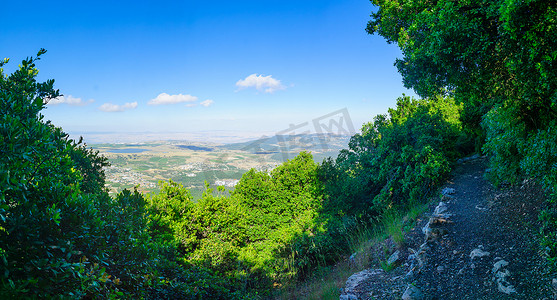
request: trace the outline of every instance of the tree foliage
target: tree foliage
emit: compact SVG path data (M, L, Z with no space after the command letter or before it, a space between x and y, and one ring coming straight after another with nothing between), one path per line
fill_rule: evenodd
M176 182L162 182L160 192L147 196L126 190L111 198L104 187L106 159L44 119L40 112L48 101L61 95L54 87L54 81L37 82L36 62L45 51L23 61L18 70L10 74L0 73L0 298L107 298L198 299L202 298L233 299L269 297L273 286L304 277L317 267L333 263L348 252L347 241L358 226L373 224L386 211L402 209L431 195L449 172L455 159L472 151L471 138L491 156L492 177L496 183L516 181L526 176L540 179L552 191L557 193L557 103L555 62L557 58L556 2L536 0L504 0L430 1L372 0L378 7L367 27L368 33L377 33L402 49L403 57L395 62L405 84L425 99L418 100L404 96L398 99L396 107L363 126L339 155L317 164L310 153L304 152L270 171L249 170L228 197L218 186L216 194L208 184L201 200L194 202L188 190ZM542 215L544 242L556 256L557 246L551 239L556 236L557 205L555 200Z
M14 73L8 75L0 71L0 272L0 298L43 297L77 298L94 295L105 297L112 295L142 295L146 291L144 276L153 270L153 258L148 236L145 230L146 220L143 210L143 198L139 193L122 192L113 200L104 189L104 174L101 168L107 165L107 160L78 142L71 140L63 131L44 119L40 112L49 100L59 96L59 92L53 88L53 79L43 83L35 81L38 73L34 63L46 52L42 49L35 58L26 58Z
M395 62L406 86L413 89L420 95L426 97L441 94L454 95L457 101L464 104L463 120L467 128L481 136L480 124L484 115L496 105L508 109L530 130L542 129L548 126L548 121L555 118L556 81L555 68L557 32L555 28L557 20L557 5L552 1L535 0L527 1L420 1L374 0L373 3L379 7L368 24L367 31L372 34L376 33L384 37L391 43L397 43L403 52L403 57Z
M483 145L483 149L490 157L492 171L490 176L496 184L505 183L514 183L526 177L538 179L552 194L557 191L556 129L557 101L557 2L540 0L506 0L428 1L372 0L378 6L366 28L370 34L376 33L386 38L387 42L399 44L404 56L395 62L406 86L413 89L421 96L448 94L464 105L462 120L469 132L477 136L477 150ZM555 210L555 202L550 202L550 210Z
M416 100L406 96L398 99L396 109L390 109L388 115L377 115L374 121L363 125L361 134L354 135L349 144L349 149L343 150L335 160L329 159L324 162L321 171L326 189L327 208L342 215L344 214L362 217L367 214L367 218L377 218L387 207L407 205L413 201L420 201L437 186L450 170L451 161L466 151L466 141L459 118L461 107L455 104L452 98L437 97L425 100Z

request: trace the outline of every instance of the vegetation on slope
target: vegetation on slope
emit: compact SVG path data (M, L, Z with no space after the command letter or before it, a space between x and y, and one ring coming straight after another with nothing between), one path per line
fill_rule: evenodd
M462 154L457 152L463 138L459 117L461 109L452 98L439 97L426 100L415 100L408 97L401 97L396 109L391 109L388 115L377 116L374 123L365 124L362 135L355 135L350 142L350 149L343 150L336 160L330 159L317 166L310 154L304 152L269 172L251 170L244 175L229 197L208 189L198 202L194 203L187 189L175 182L161 183L161 193L149 196L149 208L151 236L162 243L175 246L181 261L211 270L229 279L235 290L256 291L260 295L266 295L272 288L305 278L318 267L332 264L350 251L349 241L360 227L376 224L386 212L407 209L411 203L422 201L451 170L451 161Z
M104 187L103 167L107 165L106 160L80 142L73 141L59 128L44 120L40 112L49 100L60 95L53 87L53 81L37 84L35 62L45 51L41 51L37 57L25 60L17 71L10 75L2 75L2 138L0 230L2 263L1 294L10 297L105 297L196 298L206 296L221 298L258 297L268 295L273 288L305 277L318 266L331 264L350 250L346 245L354 229L377 221L384 211L403 207L429 193L450 169L450 161L457 155L454 149L460 136L459 108L451 98L438 97L426 100L399 99L397 108L365 125L362 134L352 137L349 149L343 150L336 160L329 159L321 165L315 163L310 153L304 152L269 172L251 170L245 174L230 196L220 188L215 191L208 188L201 199L194 203L188 190L173 182L162 182L160 193L147 196L125 190L112 199Z
M406 84L425 99L417 100L403 96L387 114L377 116L350 139L349 148L319 164L315 164L310 153L303 153L268 173L252 170L244 174L232 195L208 189L195 204L188 190L173 182L163 182L159 193L146 196L125 190L111 198L104 187L104 168L106 160L44 119L40 112L49 100L58 96L52 80L38 84L35 63L45 51L41 50L36 58L27 58L13 74L0 74L0 297L5 298L37 297L86 298L259 298L269 296L273 289L306 277L317 267L330 264L348 253L349 239L363 227L377 223L381 218L426 198L447 175L455 158L482 148L491 158L493 180L498 184L515 182L524 178L536 178L551 192L557 192L556 88L556 3L544 1L423 1L373 0L380 8L373 14L367 32L377 33L400 46L404 56L396 62ZM557 205L555 200L541 216L545 223L542 233L553 260L557 255Z
M513 184L525 178L534 178L553 194L557 192L557 65L557 2L540 0L458 1L420 1L372 0L379 7L368 24L367 32L381 34L389 43L396 43L402 50L404 56L395 63L407 87L412 88L421 96L428 97L435 95L453 95L456 101L464 106L462 120L467 133L475 135L476 147L489 155L491 163L491 179L497 184ZM546 225L542 232L554 261L557 254L556 232L557 226L557 207L553 199L542 216Z

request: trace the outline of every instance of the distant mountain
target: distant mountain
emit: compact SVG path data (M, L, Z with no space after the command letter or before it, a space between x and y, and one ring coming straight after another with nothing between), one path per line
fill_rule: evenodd
M316 133L310 133L308 134L286 135L276 135L262 138L246 142L228 144L217 147L222 149L233 150L239 150L255 154L266 154L271 155L271 158L277 161L284 161L292 158L302 151L311 151L316 161L321 161L326 157L330 156L335 157L341 149L347 148L351 136L347 135L328 134Z

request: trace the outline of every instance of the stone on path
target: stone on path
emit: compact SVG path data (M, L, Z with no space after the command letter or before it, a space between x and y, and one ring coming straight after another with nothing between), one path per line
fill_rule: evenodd
M436 207L434 211L433 215L437 217L440 217L447 213L448 209L445 203L441 201Z
M441 194L444 196L451 197L449 196L455 193L455 189L453 188L449 188L447 187L442 189Z
M424 298L424 296L420 289L417 287L413 285L409 285L402 296L402 299L405 300L420 300Z
M510 275L510 271L505 268L510 264L504 260L499 258L494 264L492 271L495 275L494 274L494 279L497 284L498 290L506 294L517 293L513 285L507 281L507 277L511 276Z
M343 295L340 295L339 300L358 300L358 297L352 294L347 294Z
M491 253L487 251L483 251L481 246L479 246L479 247L471 251L470 256L471 260L472 260L477 257L482 257L491 255L489 254Z
M497 273L501 268L506 267L509 263L506 261L502 259L498 261L494 264L494 266L492 270L493 273Z

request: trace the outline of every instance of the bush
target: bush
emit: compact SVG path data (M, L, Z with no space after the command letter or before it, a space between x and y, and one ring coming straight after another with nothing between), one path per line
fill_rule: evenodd
M73 141L59 128L44 120L40 112L49 100L59 96L59 92L53 89L53 79L41 84L35 81L38 71L34 64L45 51L41 50L36 57L24 60L17 71L10 75L6 75L0 71L0 274L0 298L69 298L122 296L127 297L142 297L149 283L145 277L152 273L155 262L149 236L146 231L143 196L136 192L123 191L113 200L104 189L104 174L101 169L108 162L95 151L87 149L82 143Z
M436 187L451 169L451 161L463 154L457 149L468 149L460 121L461 107L455 103L453 99L440 97L424 100L415 100L408 97L398 98L396 109L389 109L389 115L377 115L373 122L365 124L362 129L362 134L357 134L351 138L348 151L343 149L335 161L327 160L323 163L320 174L325 186L325 209L374 221L386 208L393 206L403 206L419 201Z

